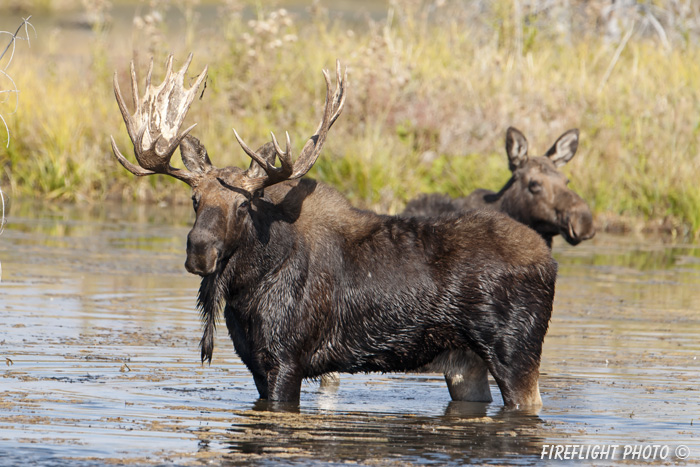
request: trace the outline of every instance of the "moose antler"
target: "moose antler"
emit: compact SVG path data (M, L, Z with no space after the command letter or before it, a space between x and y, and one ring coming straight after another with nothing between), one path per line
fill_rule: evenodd
M131 78L134 113L130 115L120 91L116 71L114 77L114 86L115 96L134 147L135 156L139 166L134 165L121 155L112 136L112 148L116 158L127 170L139 177L158 173L170 175L191 185L196 182L199 175L182 169L176 169L170 165L170 159L183 138L197 125L193 124L179 134L180 128L200 86L207 74L207 67L200 73L191 89L184 89L184 76L192 60L191 53L182 68L176 73L172 74L173 54L168 57L164 81L158 86L151 85L151 78L153 67L153 60L151 60L146 80L146 91L139 101L137 81L133 60L131 64Z
M275 167L263 156L250 149L234 129L235 136L245 153L261 166L267 175L249 179L250 187L259 188L270 186L285 180L290 180L302 177L308 172L317 160L330 128L341 113L344 105L346 96L345 89L347 70L341 75L340 61L336 60L336 87L335 92L331 97L331 82L327 71L323 70L327 88L324 113L323 117L315 134L311 136L304 146L298 159L293 163L289 135L286 131L286 148L283 152L274 134L271 132L272 142L281 163L281 167Z

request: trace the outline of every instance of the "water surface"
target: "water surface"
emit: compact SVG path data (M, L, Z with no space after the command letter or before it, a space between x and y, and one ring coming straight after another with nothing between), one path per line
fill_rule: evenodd
M0 242L2 277L0 284L0 464L79 465L128 464L132 465L279 464L357 463L367 465L541 464L542 449L550 445L620 445L615 459L594 462L601 465L621 463L622 446L662 445L670 450L665 463L682 462L674 453L681 444L689 448L688 464L700 463L700 246L651 239L602 235L575 248L555 241L555 256L560 265L554 315L545 344L540 385L545 406L537 413L505 411L497 387L492 384L493 404L451 403L441 374L342 375L339 387L322 388L315 380L304 384L299 408L271 406L258 401L252 378L236 356L222 323L211 367L199 363L200 324L194 304L199 280L183 269L185 240L192 218L189 207L107 205L92 209L16 202ZM632 463L661 463L659 458Z

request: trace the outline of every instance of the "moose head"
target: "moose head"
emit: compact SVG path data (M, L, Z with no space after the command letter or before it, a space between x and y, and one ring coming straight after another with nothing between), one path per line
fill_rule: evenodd
M331 94L331 83L327 71L322 71L326 81L326 101L322 120L316 131L305 144L298 158L293 162L290 137L286 132L286 147L283 151L273 133L271 142L253 152L234 129L235 138L252 161L249 168L230 167L218 168L213 165L204 146L189 133L196 125L180 130L188 110L207 74L206 67L196 78L191 88L185 89L184 78L192 59L191 53L180 71L172 73L173 55L168 57L164 81L157 86L151 84L153 65L151 61L146 80L146 90L140 99L134 66L131 62L131 79L134 113L130 114L121 93L116 73L114 77L115 95L133 145L138 166L127 160L120 152L112 137L112 149L117 159L128 171L138 176L165 174L181 180L192 187L192 197L196 220L188 236L186 268L189 272L203 277L214 273L239 244L238 239L251 228L251 212L254 201L262 196L266 187L303 177L316 162L329 130L341 113L345 100L346 72L341 77L340 62L336 63L337 80L335 93ZM170 166L170 159L179 145L185 169L178 169ZM274 165L279 156L280 168Z
M576 193L568 187L569 180L559 169L573 158L578 147L579 133L577 129L570 130L561 135L547 152L542 156L528 156L528 141L523 134L513 126L507 129L505 145L512 177L499 194L500 210L537 231L551 244L551 237L560 234L572 246L595 236L592 215L586 202Z

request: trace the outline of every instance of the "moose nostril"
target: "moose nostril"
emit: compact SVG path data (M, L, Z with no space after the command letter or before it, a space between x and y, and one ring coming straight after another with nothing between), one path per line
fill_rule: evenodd
M595 234L595 228L593 222L592 214L587 210L576 213L570 216L566 224L566 239L570 244L575 245L585 240L591 239Z
M187 258L185 263L185 267L189 273L205 276L215 272L217 268L218 264L219 253L221 249L218 241L210 235L203 235L191 232L188 236L187 245Z

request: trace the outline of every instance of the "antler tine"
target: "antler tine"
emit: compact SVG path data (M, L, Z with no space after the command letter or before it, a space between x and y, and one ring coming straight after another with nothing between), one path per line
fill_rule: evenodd
M341 77L339 60L336 64L337 81L335 93L331 94L331 81L327 71L323 69L323 73L326 83L326 97L323 117L315 134L307 141L297 161L292 164L291 157L291 146L289 134L286 134L286 151L282 151L274 134L271 133L273 145L281 161L281 167L275 167L254 151L249 148L234 129L235 137L247 155L260 165L267 174L263 177L250 178L249 185L251 191L280 182L284 180L300 178L308 172L316 161L326 138L329 129L341 113L345 100L345 75Z
M291 160L291 146L289 134L286 131L286 152L282 150L273 132L271 132L272 143L275 150L280 159L281 167L276 167L268 162L268 160L251 149L243 140L234 128L234 134L238 142L246 154L252 159L265 171L266 175L262 177L253 177L248 180L248 188L250 192L254 192L262 188L281 182L289 178L293 170L293 166Z
M274 172L277 169L261 156L251 149L243 140L237 132L235 128L233 128L234 135L237 140L239 144L247 155L256 162L269 174Z
M135 165L129 161L121 154L113 137L114 136L110 136L111 140L112 149L114 154L118 161L123 167L133 174L139 176L152 175L156 173L152 171L145 169L139 166Z
M154 61L152 56L149 63L149 67L147 72L146 83L146 89L150 88L151 86L151 80L153 68L153 65ZM172 55L168 56L172 58Z
M115 96L134 147L134 152L139 166L132 164L122 156L112 138L113 151L118 161L128 170L138 176L160 173L172 176L192 185L198 180L199 174L180 169L173 168L170 164L170 159L184 137L195 127L196 123L181 132L180 128L201 84L206 76L208 67L204 68L195 81L194 85L187 90L184 85L184 76L192 60L192 54L189 55L184 65L177 73L173 73L173 54L167 58L165 76L161 85L152 85L153 59L151 59L146 78L146 86L143 96L139 96L135 67L132 61L131 66L132 95L134 104L134 113L130 115L120 90L116 72L114 78Z
M295 164L294 171L290 178L298 178L306 174L316 162L326 138L329 129L342 112L345 100L345 79L340 79L340 64L337 60L336 67L337 77L336 86L336 90L331 98L331 83L327 71L323 69L323 74L326 81L326 101L323 118L315 135L310 138L304 146L300 155Z
M118 82L118 76L116 70L113 77L113 84L115 96L121 113L124 120L127 128L127 132L131 135L133 133L132 120L123 98L121 92ZM134 95L135 106L138 113L138 109L136 101L136 97ZM132 68L132 74L133 72L133 67ZM133 81L133 74L132 79Z
M174 58L173 54L169 54L166 64L166 69L165 76L163 82L166 83L170 81L171 80L173 60ZM149 77L150 75L150 69L149 71Z
M179 73L184 75L184 74L189 67L193 58L193 54L191 53L189 53L187 59L186 59L184 64L181 68L179 72Z
M346 95L345 90L345 83L347 76L347 66L343 74L341 74L340 60L336 60L336 88L332 100L332 106L335 110L328 124L328 128L330 128L341 113L343 109ZM322 120L317 127L316 133L319 133L323 127L325 120ZM327 87L331 86L327 79ZM324 70L324 76L328 73Z
M133 105L135 112L139 112L138 91L138 87L134 63L133 60L130 63L130 72L132 88L132 99ZM115 71L115 88L118 88L118 83L116 78L117 74Z
M286 137L286 150L283 152L281 149L273 132L271 132L272 142L276 152L280 159L281 163L283 167L288 166L291 170L292 162L292 156L290 138L289 133L285 131Z
M336 90L334 96L334 105L336 108L334 115L333 115L329 124L329 129L340 115L344 106L346 96L345 89L345 83L347 79L347 67L346 67L341 79L341 69L340 60L336 60Z

